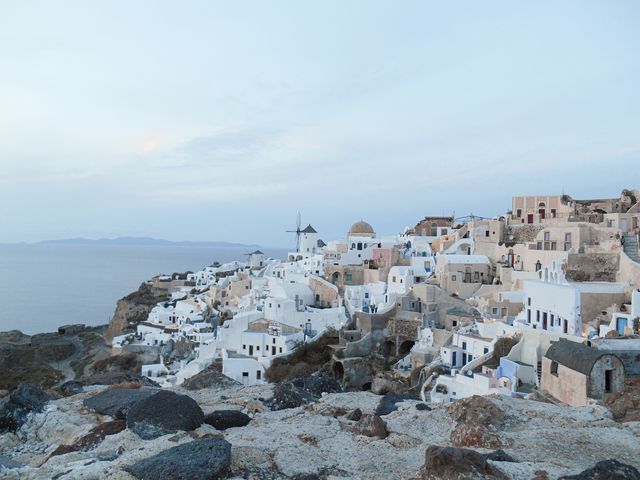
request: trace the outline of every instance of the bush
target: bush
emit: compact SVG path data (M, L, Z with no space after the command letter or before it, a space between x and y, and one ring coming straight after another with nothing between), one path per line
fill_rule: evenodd
M302 375L308 375L317 371L325 364L331 360L332 349L328 346L338 344L338 338L335 331L329 331L324 334L316 341L304 344L295 349L290 355L274 359L265 373L265 378L269 381L275 383L285 380L289 380Z
M134 354L122 354L113 356L95 362L94 367L95 373L102 373L110 371L121 371L131 373L139 373L142 365L142 363Z

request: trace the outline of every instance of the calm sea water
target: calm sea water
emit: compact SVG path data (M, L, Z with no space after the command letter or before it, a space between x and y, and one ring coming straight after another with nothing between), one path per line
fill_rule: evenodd
M58 330L58 326L71 323L84 323L88 325L96 325L108 323L114 311L118 299L137 289L141 283L155 275L197 270L216 261L223 263L235 260L246 260L244 254L250 251L244 248L215 248L168 246L39 245L0 245L0 331L18 329L28 334ZM262 249L266 255L276 258L286 258L286 250L272 249Z

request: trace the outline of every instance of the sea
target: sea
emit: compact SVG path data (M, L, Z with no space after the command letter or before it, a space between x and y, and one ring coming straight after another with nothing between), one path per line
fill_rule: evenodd
M199 270L215 262L246 261L246 254L253 249L242 247L227 247L120 245L17 244L0 244L0 331L19 330L27 334L55 331L61 325L79 323L90 325L99 325L108 323L115 310L117 300L135 290L146 280L156 275ZM281 259L286 257L286 249L261 248L266 256Z

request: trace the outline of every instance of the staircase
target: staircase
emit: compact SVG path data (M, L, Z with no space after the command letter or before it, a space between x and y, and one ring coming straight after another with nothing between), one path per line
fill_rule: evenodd
M624 252L632 261L640 263L640 255L638 249L638 240L636 235L632 234L625 234L624 238L625 242L624 245Z

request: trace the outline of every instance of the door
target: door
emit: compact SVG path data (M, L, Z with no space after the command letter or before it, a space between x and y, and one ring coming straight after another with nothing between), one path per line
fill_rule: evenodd
M249 348L249 355L252 356L253 354L253 345L250 345Z
M549 329L548 328L547 319L547 312L543 312L543 324L542 328L545 330Z
M544 219L545 217L545 209L539 209L539 213L540 219Z
M272 355L276 355L276 347L274 346L272 346Z
M467 355L468 354L464 353L462 355L462 364L463 366L466 365L467 361Z
M533 214L528 214L527 217L527 223L529 224L533 224L534 216Z
M628 322L626 318L618 317L616 320L616 330L620 335L624 335L624 331L628 324Z
M563 330L566 335L568 332L568 322L565 318L564 323L564 325Z
M452 366L455 367L457 362L457 352L453 351L455 352L452 352L452 358L451 363L452 361Z

